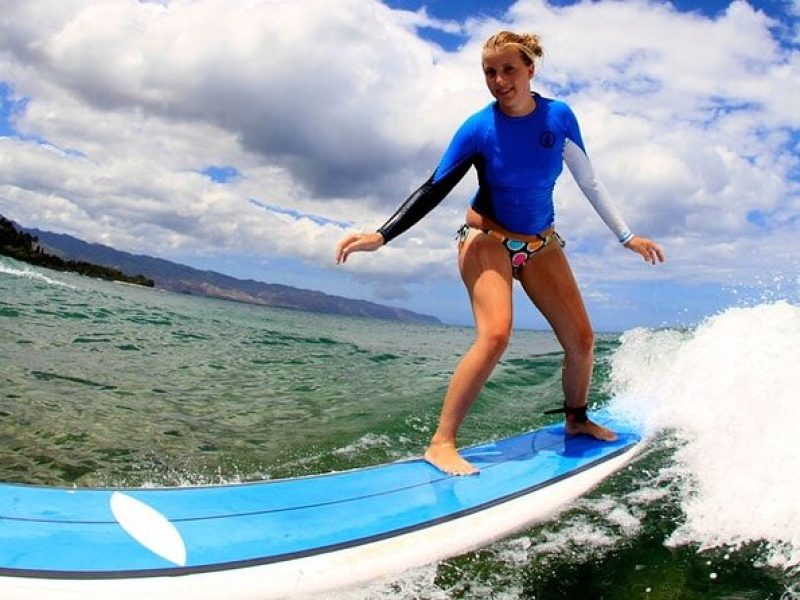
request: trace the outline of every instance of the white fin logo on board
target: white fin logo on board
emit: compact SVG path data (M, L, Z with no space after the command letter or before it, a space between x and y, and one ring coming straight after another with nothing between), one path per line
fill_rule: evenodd
M142 501L120 492L115 492L111 494L110 507L115 518L121 527L134 539L149 550L169 561L179 566L185 566L187 551L182 537L174 525L162 514Z

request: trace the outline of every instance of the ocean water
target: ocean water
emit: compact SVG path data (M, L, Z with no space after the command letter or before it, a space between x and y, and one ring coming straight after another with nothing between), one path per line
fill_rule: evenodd
M54 485L101 486L190 485L258 480L346 469L420 455L433 430L449 375L473 337L470 328L403 324L300 313L162 292L37 269L0 256L0 481ZM326 596L335 600L488 598L567 599L800 599L800 368L800 307L795 301L773 299L727 309L688 329L635 329L619 334L598 336L596 369L590 400L642 425L650 443L636 461L554 517L486 548L365 586ZM551 422L541 411L560 404L560 350L551 333L520 331L462 428L460 442L465 445L504 436Z

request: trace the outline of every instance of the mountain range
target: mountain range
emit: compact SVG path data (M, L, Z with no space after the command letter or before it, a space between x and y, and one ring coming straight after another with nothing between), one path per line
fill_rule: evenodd
M406 322L437 324L440 320L435 317L367 301L331 295L318 291L252 280L243 280L209 270L200 270L163 259L120 251L104 245L89 243L69 235L49 232L31 228L22 229L36 238L45 251L67 260L82 261L116 269L128 274L142 275L154 281L156 287L176 292L220 298L273 307L339 315L354 316Z

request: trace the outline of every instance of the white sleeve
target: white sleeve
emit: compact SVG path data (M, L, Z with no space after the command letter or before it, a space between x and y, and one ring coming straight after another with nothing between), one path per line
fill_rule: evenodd
M564 160L578 185L602 220L617 237L622 244L626 243L632 239L634 235L624 221L612 200L609 193L597 177L593 167L588 157L582 149L568 138L566 138L564 148Z

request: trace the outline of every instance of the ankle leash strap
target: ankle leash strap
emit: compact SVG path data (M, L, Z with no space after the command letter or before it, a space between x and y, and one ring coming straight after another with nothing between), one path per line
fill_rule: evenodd
M544 411L544 414L555 414L564 413L568 422L573 423L584 423L588 421L587 413L588 405L584 405L580 407L573 407L567 406L565 402L562 408Z

